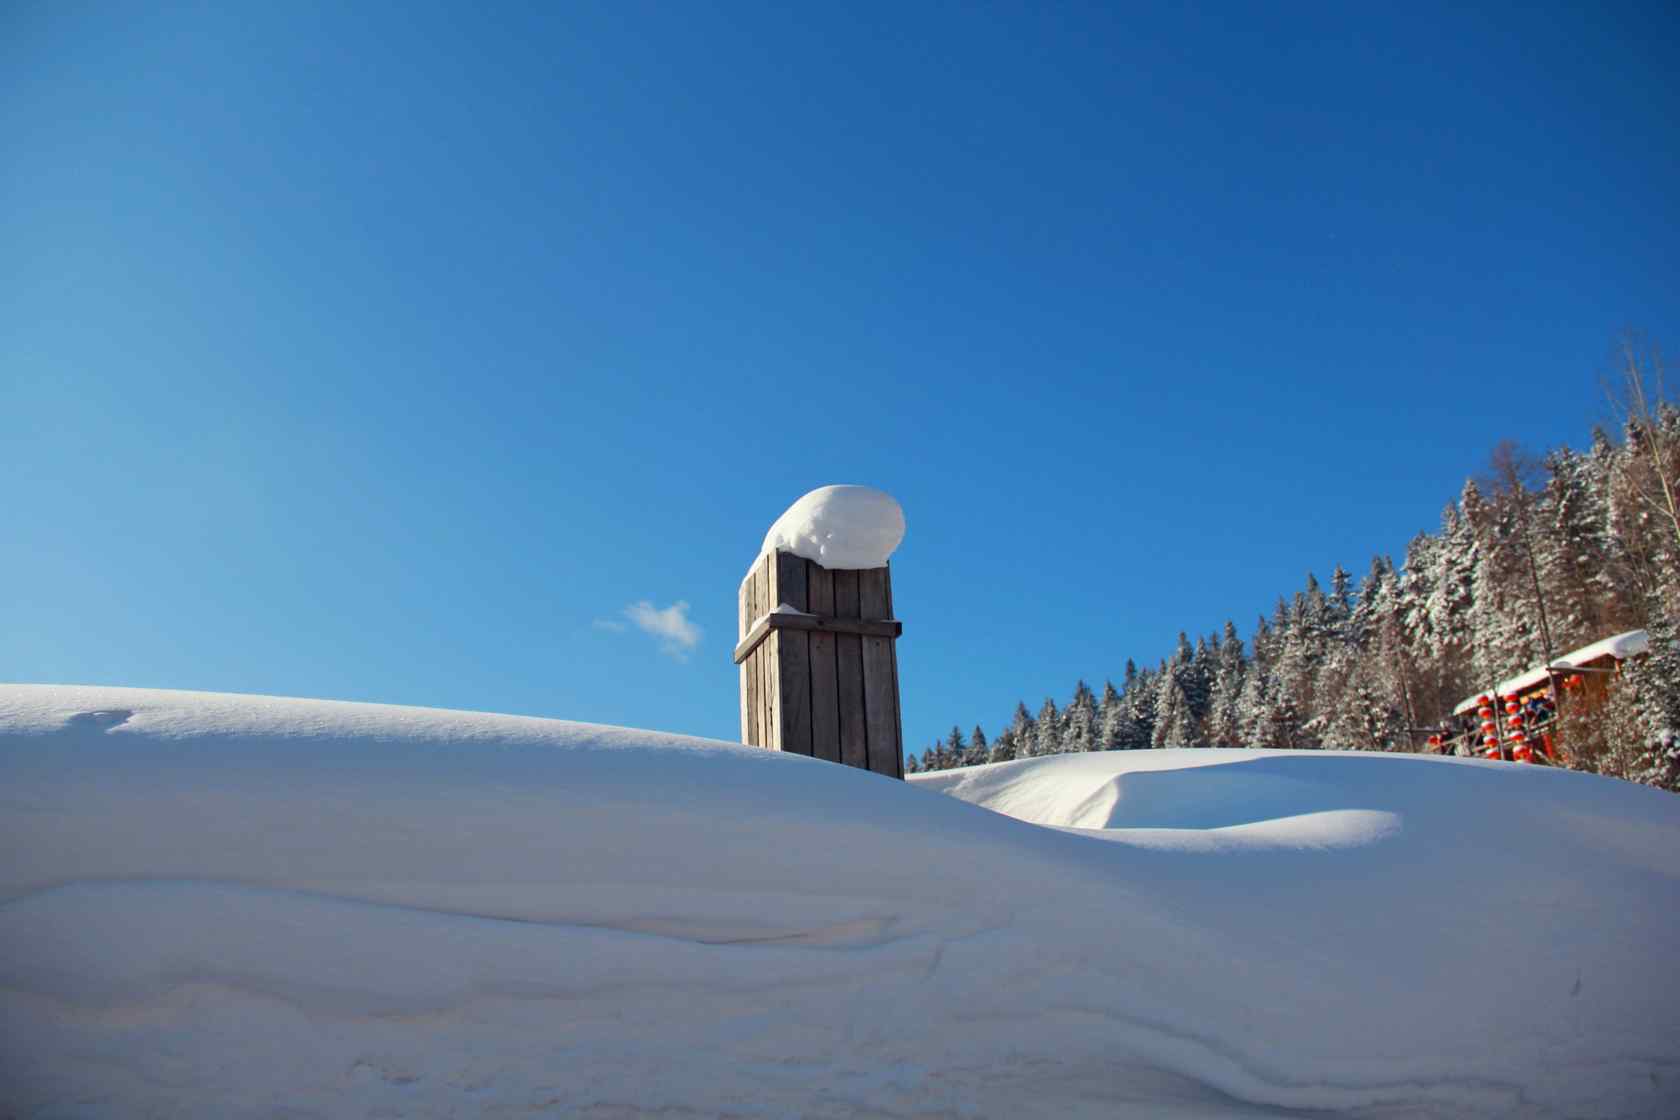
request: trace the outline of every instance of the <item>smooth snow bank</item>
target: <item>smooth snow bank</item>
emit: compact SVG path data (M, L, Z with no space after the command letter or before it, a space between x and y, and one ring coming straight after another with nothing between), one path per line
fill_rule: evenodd
M903 512L897 501L881 490L857 485L830 485L813 490L797 500L771 525L760 552L787 551L832 569L870 569L884 566L903 539L906 527Z
M1672 944L1680 908L1680 799L1631 785L1532 767L1415 757L1203 751L1061 756L898 781L809 759L673 736L547 720L327 702L104 688L1 686L0 712L0 1078L7 1115L87 1117L633 1115L1273 1116L1313 1109L1358 1116L1670 1116L1680 1113L1680 987ZM965 803L964 797L1057 826L1027 823Z
M1394 760L1371 762L1372 755L1318 751L1170 750L1079 754L921 775L914 779L923 785L1005 814L1040 824L1088 829L1157 829L1208 830L1281 822L1350 809L1390 810L1393 797L1349 788L1349 778L1377 779L1378 775L1414 775L1412 771L1375 771L1372 766L1392 765Z

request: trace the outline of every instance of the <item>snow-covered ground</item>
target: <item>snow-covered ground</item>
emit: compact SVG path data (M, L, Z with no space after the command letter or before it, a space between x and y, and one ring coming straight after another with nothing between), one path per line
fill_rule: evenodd
M317 701L105 688L0 686L0 1117L718 1116L1271 1116L1317 1110L1357 1116L1680 1116L1680 798L1622 783L1534 767L1419 757L1208 751L1061 756L899 781L808 759L672 736L556 721Z

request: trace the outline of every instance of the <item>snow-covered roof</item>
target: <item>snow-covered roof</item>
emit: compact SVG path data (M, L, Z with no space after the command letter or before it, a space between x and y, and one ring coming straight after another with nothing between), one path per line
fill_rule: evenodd
M1550 664L1551 670L1566 671L1610 656L1620 660L1647 652L1649 648L1648 637L1645 630L1634 630L1602 639L1553 660ZM1548 674L1547 666L1537 666L1497 685L1497 695L1504 696L1525 691L1546 681ZM1488 693L1479 692L1463 700L1454 710L1453 715L1459 715L1476 708L1479 697Z
M1646 631L1639 629L1609 637L1581 648L1553 662L1554 667L1563 668L1588 663L1611 655L1619 660L1648 652L1649 640Z

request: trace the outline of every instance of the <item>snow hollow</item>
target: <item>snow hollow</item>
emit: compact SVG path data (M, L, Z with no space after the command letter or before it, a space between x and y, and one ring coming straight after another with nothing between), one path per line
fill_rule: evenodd
M838 765L702 740L562 721L264 697L86 687L0 686L0 1115L102 1117L637 1115L1239 1117L1323 1112L1349 1116L1651 1117L1680 1115L1680 801L1671 794L1577 773L1477 761L1327 752L1149 751L1049 757L896 781Z

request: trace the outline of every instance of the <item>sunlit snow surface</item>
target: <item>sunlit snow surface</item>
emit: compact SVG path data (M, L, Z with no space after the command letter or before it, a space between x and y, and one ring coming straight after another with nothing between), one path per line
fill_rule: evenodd
M831 569L870 569L884 566L903 539L907 527L900 504L887 493L870 487L854 485L830 485L808 492L792 504L769 528L760 555L778 550L790 552Z
M1271 1116L1316 1109L1353 1116L1667 1116L1680 1115L1680 798L1604 779L1499 763L1332 753L1140 752L1030 760L901 783L841 766L699 740L556 721L352 704L144 690L0 686L0 1117L700 1116Z

